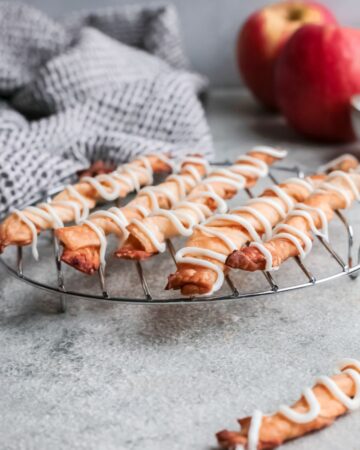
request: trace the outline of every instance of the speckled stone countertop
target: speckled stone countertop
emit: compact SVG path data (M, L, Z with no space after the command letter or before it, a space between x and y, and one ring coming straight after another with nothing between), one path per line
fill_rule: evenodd
M0 269L0 417L0 447L7 450L30 449L85 449L208 450L216 448L214 433L223 428L237 429L235 418L250 414L255 407L270 413L281 403L289 403L296 399L303 387L311 384L318 374L331 374L338 359L345 357L360 357L360 282L345 278L309 289L232 303L179 306L135 306L75 300L70 302L67 313L57 314L58 301L55 297L19 283ZM261 112L245 93L238 91L216 91L209 97L208 112L219 159L233 158L254 144L279 144L290 149L289 161L296 161L308 167L314 167L336 155L341 147L316 145L303 141L286 127L281 118ZM328 429L287 444L284 448L291 450L318 449L358 450L360 439L360 411L340 419ZM315 273L324 260L315 255L310 262ZM360 221L354 212L353 220Z

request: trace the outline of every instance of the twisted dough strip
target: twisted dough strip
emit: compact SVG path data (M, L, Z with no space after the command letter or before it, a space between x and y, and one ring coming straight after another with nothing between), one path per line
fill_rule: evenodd
M88 215L89 209L93 208L100 199L113 200L124 197L130 192L144 185L152 183L152 172L172 171L172 164L166 156L154 154L146 156L140 156L130 163L119 166L117 170L110 174L104 174L93 178L85 177L78 183L72 186L68 186L53 198L50 204L40 204L35 207L29 207L22 211L17 211L8 216L0 226L0 253L4 250L6 246L13 245L24 246L33 243L33 255L37 258L36 242L38 234L43 230L59 227L68 222L82 220Z
M260 238L269 227L273 227L285 218L287 212L298 202L303 202L312 193L302 180L292 178L277 186L267 189L259 198L248 201L244 207L232 211L230 215L211 218L209 223L194 229L194 233L187 242L185 247L177 253L177 270L175 274L170 275L166 289L180 289L183 295L200 295L209 294L217 290L222 286L226 269L225 262L228 255L236 249L242 248L248 241ZM344 168L349 170L357 165L357 161L352 157L341 162L339 166L335 165L333 169ZM320 174L308 178L316 188L324 180L325 176Z
M272 227L286 216L286 212L292 208L294 200L301 201L310 195L312 187L311 183L303 184L298 184L299 179L291 179L279 185L266 190L259 198L247 201L244 208L232 210L228 215L215 215L204 226L196 227L193 234L176 256L177 262L177 272L169 276L167 289L181 289L182 294L189 295L209 294L221 288L224 280L225 262L226 256L230 254L234 248L240 248L248 241L265 232L266 228ZM319 177L315 177L313 183L318 181Z
M312 233L316 234L320 227L333 218L335 209L349 208L354 199L360 200L360 174L355 172L347 174L342 171L336 171L327 177L326 182L306 200L302 204L298 205L295 211L287 217L285 221L279 224L272 238L265 243L251 243L249 247L234 251L227 259L226 264L230 267L249 271L264 270L275 270L290 257L299 256L302 260L312 249Z
M183 160L181 167L180 175L170 175L165 181L159 185L142 189L134 199L122 208L111 208L107 211L95 211L84 224L75 226L56 229L56 235L64 248L61 260L78 270L88 274L93 274L101 265L105 265L106 236L113 233L121 240L126 239L128 235L127 226L132 219L144 219L150 212L159 208L169 209L195 187L208 172L208 163L201 157L188 157Z
M354 410L360 408L360 361L348 358L340 362L338 366L342 373L335 375L330 378L323 376L318 378L317 383L312 389L306 387L303 391L303 396L290 408L284 405L275 414L263 416L260 411L256 411L252 417L247 417L239 420L241 431L233 432L226 430L221 431L216 435L220 447L226 449L267 450L276 448L285 442L313 431L319 430L332 424L336 418L344 414L349 410Z
M267 174L268 166L286 155L284 151L273 150L266 152L264 147L259 147L238 158L235 164L225 169L215 169L202 183L192 190L186 201L179 203L171 211L156 211L151 215L140 222L134 221L128 226L129 236L124 244L115 254L120 258L141 260L150 257L156 253L165 251L165 240L179 235L190 236L193 231L193 227L211 216L215 210L225 213L228 207L222 200L231 198L242 188L253 186L260 177Z

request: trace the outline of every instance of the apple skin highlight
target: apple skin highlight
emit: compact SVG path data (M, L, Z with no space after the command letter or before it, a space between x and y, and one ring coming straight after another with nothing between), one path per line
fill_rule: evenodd
M292 34L305 24L312 23L323 24L328 23L337 24L336 19L328 9L322 5L315 2L293 1L287 1L270 5L252 14L246 21L240 30L237 40L236 55L239 69L246 84L258 100L267 108L276 109L277 105L274 86L274 70L276 62L282 49Z
M352 95L360 92L360 30L339 27L332 25L319 26L315 25L308 25L303 27L294 34L283 50L277 63L275 79L275 86L278 103L282 112L291 126L302 134L314 139L335 142L348 142L354 140L355 136L352 128L350 113L350 99Z

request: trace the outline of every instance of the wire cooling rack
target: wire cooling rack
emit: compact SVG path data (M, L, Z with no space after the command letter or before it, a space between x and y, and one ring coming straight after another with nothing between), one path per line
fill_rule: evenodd
M265 285L258 280L253 280L253 274L242 272L239 280L238 271L226 275L224 288L216 295L193 297L180 296L177 292L168 292L163 290L166 283L167 275L175 270L175 244L168 239L166 254L156 256L145 262L117 261L109 255L106 273L101 268L96 276L87 276L65 266L60 260L61 249L53 233L41 235L39 243L41 257L39 262L32 260L29 248L17 247L6 251L0 258L0 263L5 267L9 274L21 281L39 289L58 294L60 301L60 311L66 311L67 300L79 298L91 300L110 301L132 304L186 304L223 301L232 301L290 291L320 284L345 276L354 279L359 275L360 265L360 245L357 250L354 264L352 255L355 251L354 228L347 217L340 211L336 211L338 226L335 242L328 242L318 236L318 246L323 247L323 254L316 269L322 268L321 273L316 273L297 257L292 258L297 268L282 267L278 272L261 272ZM303 178L304 172L298 167L273 166L268 175L267 183L278 183L278 175L290 173ZM44 199L49 201L51 196L63 189L63 186L48 192L34 202L34 204ZM251 198L255 196L250 189L245 189L246 195ZM227 161L222 163L214 163L213 166L226 166L231 164ZM279 281L279 273L285 274L285 280ZM342 239L341 252L337 247ZM235 198L235 203L239 204L239 200ZM331 270L331 261L335 264ZM315 248L313 253L320 250Z

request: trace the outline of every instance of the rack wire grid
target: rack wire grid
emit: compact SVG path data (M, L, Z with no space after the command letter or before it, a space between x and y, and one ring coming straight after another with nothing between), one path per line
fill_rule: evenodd
M311 268L297 257L291 259L297 268L289 269L288 261L278 272L260 272L264 286L256 272L256 280L253 273L238 271L233 271L225 277L225 286L215 295L192 297L181 296L176 292L164 291L167 275L175 270L176 266L175 260L176 246L172 241L167 240L167 253L155 256L146 262L119 261L108 255L106 271L101 267L98 272L98 276L88 276L62 264L60 246L52 231L40 234L39 245L41 257L39 262L33 261L29 250L22 247L9 248L5 254L0 257L0 262L10 274L19 280L32 286L59 295L60 303L59 311L65 312L68 298L79 298L91 300L110 301L131 304L149 305L164 304L187 304L222 301L233 301L274 294L300 289L331 281L343 276L354 279L359 275L360 265L360 246L357 247L356 264L354 264L355 239L354 228L342 211L335 211L339 222L335 228L336 239L331 243L318 236L318 247L322 247L323 253L316 261L317 274ZM274 166L270 169L267 179L262 181L262 189L269 183L279 183L278 176L291 173L304 178L304 172L297 166ZM44 200L49 201L53 195L62 190L63 186L46 193L32 203ZM243 191L250 199L255 196L254 191L247 188ZM213 163L214 166L230 166L230 161ZM237 196L230 203L239 204L242 200ZM320 249L316 248L311 254L318 254ZM331 270L331 261L336 264ZM183 242L179 239L179 249ZM286 279L280 280L282 273Z

